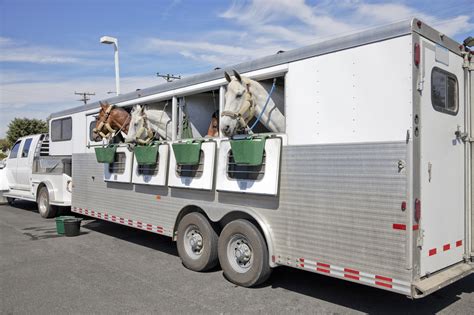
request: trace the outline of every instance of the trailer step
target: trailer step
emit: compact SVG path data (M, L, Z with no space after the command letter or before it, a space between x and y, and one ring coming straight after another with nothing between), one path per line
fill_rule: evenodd
M422 279L413 283L415 290L414 294L414 298L419 298L424 297L435 291L455 282L460 279L469 275L474 272L474 265L470 263L466 263L462 262L452 266L427 278Z

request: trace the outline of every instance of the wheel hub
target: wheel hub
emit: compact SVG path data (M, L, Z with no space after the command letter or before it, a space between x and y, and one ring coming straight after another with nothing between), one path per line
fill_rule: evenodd
M202 244L203 244L201 235L197 233L195 233L195 234L191 236L190 240L189 240L191 248L192 248L193 252L199 252L202 248Z
M243 243L239 244L241 245L237 245L237 247L235 250L235 255L236 259L239 264L239 265L243 265L247 264L250 260L251 256L251 252L249 247L247 244Z

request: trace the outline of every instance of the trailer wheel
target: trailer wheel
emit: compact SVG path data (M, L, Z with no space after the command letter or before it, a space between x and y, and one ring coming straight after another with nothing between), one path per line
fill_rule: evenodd
M201 213L190 213L183 217L178 226L177 234L177 247L179 255L185 267L194 271L203 271L208 270L216 266L218 262L217 248L218 236L208 220Z
M16 198L7 197L7 202L9 206L13 206L15 199Z
M49 194L48 190L46 186L44 186L40 188L37 199L38 210L40 214L43 218L51 218L55 216L57 208L54 206L50 205L49 200Z
M220 264L227 279L240 286L249 287L255 286L262 283L267 280L271 273L271 269L269 265L269 257L267 245L262 235L255 225L246 220L241 219L228 223L224 228L219 237L218 248L218 253Z

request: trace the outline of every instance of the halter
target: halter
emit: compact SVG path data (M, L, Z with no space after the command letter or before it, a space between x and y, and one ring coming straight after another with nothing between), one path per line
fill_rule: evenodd
M245 100L243 105L238 112L230 111L229 110L221 112L221 118L226 116L236 120L240 126L239 130L247 129L249 121L254 117L255 111L255 103L252 95L249 89L249 84L246 85L246 90L244 94Z
M114 105L109 105L106 110L105 113L105 117L103 121L100 121L98 127L94 128L93 132L98 134L103 138L109 138L110 134L112 137L116 134L120 132L125 126L130 118L130 115L127 119L122 125L120 129L119 130L113 129L108 121L110 114L114 107ZM105 126L106 132L106 134L102 131Z
M115 133L116 129L115 131L110 125L108 121L111 112L114 106L115 105L109 105L106 110L105 113L105 119L100 121L98 127L94 128L93 132L98 134L103 138L108 138L111 133ZM102 131L105 126L107 134Z
M136 134L136 141L141 144L147 144L153 139L155 134L154 134L153 130L149 127L147 122L148 122L147 116L146 116L144 112L142 118L144 120L143 125L144 126L140 127ZM144 131L148 132L147 133L147 137L145 140L141 139L140 138Z

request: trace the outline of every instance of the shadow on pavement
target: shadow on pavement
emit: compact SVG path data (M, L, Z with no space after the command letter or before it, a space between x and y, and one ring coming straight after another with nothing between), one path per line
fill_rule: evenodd
M274 268L271 278L265 283L254 289L280 288L294 292L366 313L403 314L407 313L426 314L437 313L459 300L462 293L470 294L474 292L474 274L444 288L422 299L412 300L402 295L326 276L286 267ZM84 216L85 221L82 225L83 228L123 240L152 249L164 252L171 255L178 256L175 243L168 237L105 221L92 219ZM33 239L61 237L54 234L55 229L29 227L24 229L24 234L29 236ZM37 212L35 203L18 201L14 203L16 208ZM214 272L221 269L217 267L208 272ZM35 236L35 232L41 232L42 236Z

